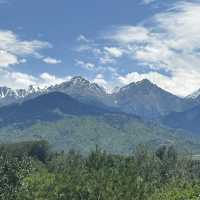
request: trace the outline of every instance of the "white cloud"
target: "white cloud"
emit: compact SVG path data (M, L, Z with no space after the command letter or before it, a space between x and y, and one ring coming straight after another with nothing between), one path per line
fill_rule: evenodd
M33 84L37 83L37 79L34 77L30 75L24 73L16 72L11 70L7 70L2 68L0 68L0 86L5 86L16 89L19 88L26 88L30 85L35 85Z
M23 63L26 63L26 59L22 58L23 59L18 59L17 56L14 55L8 52L1 50L0 51L0 68L6 68L12 65Z
M136 72L128 73L127 75L123 76L119 76L118 79L119 81L122 85L132 83L130 82L135 82L140 81L144 79L148 79L149 80L153 83L161 87L161 88L174 94L178 94L180 96L185 96L185 94L190 94L194 87L198 88L200 86L200 82L199 75L194 72L189 73L185 73L185 71L183 71L177 76L169 77L161 74L157 72L151 72L140 74ZM183 84L186 82L187 82L187 84Z
M29 56L33 56L40 59L44 57L38 52L42 49L46 48L50 48L52 45L47 42L37 40L33 40L29 41L20 39L16 34L11 31L6 31L0 30L0 86L7 86L13 88L26 88L30 85L36 85L40 86L54 84L59 83L67 79L65 78L59 78L52 75L48 75L47 73L42 74L38 77L27 74L26 73L18 72L12 69L11 66L22 63L26 63L27 61L25 57ZM60 61L49 57L43 60L52 64L56 64Z
M58 64L62 63L62 61L51 57L47 57L43 59L44 62L48 64Z
M149 38L150 37L149 34L150 34L149 30L144 27L140 26L121 26L119 27L115 27L114 31L113 31L105 36L104 37L105 39L109 39L120 43L123 44L137 43L146 42Z
M124 53L123 49L116 47L106 47L108 46L105 47L101 50L99 50L98 57L100 64L106 65L109 64L115 64L117 59L121 57L122 57L122 56Z
M114 64L118 58L122 57L124 53L124 50L119 47L113 46L106 46L100 45L96 43L92 40L87 39L85 36L81 35L80 35L78 39L78 40L80 43L80 44L76 49L77 52L80 53L88 53L92 54L92 58L96 65L101 65ZM83 66L83 63L80 63L78 64ZM80 61L85 63L87 63L84 61ZM91 68L90 66L89 68Z
M37 51L42 49L52 47L50 46L52 45L47 42L36 40L28 41L19 39L16 34L11 31L6 31L0 30L0 48L1 50L5 50L11 53L18 55L37 55L38 53Z
M39 83L40 81L39 86L42 87L53 85L59 84L63 82L68 81L71 79L71 76L68 76L63 78L57 77L54 75L50 74L46 72L44 73L42 73L39 78L40 78L39 81Z
M0 67L7 67L14 64L18 64L20 63L19 60L21 57L28 56L35 56L39 58L42 56L37 52L40 50L45 48L49 48L52 46L47 42L36 40L28 41L19 39L15 33L11 31L8 31L0 30L0 49L1 55Z
M52 85L59 84L65 81L67 81L71 79L71 76L62 77L58 77L49 73L45 72L36 77L25 73L17 72L12 70L8 70L4 68L0 68L0 86L6 86L15 89L27 88L31 85L35 85L41 87L41 88L46 87Z
M95 68L95 64L89 62L85 62L81 60L76 60L75 62L77 66L79 66L88 70L93 70L91 69Z
M103 74L97 74L93 81L91 81L97 84L102 87L109 93L112 91L111 85L106 81Z
M196 1L192 2L180 1L182 2L176 3L170 10L155 15L151 20L145 23L149 25L137 26L123 26L116 28L110 34L105 37L110 40L111 40L121 46L125 51L128 56L142 64L149 66L149 72L144 74L131 73L120 79L125 81L131 79L134 81L137 77L141 78L146 77L156 82L163 88L178 95L187 95L200 87L200 33L200 28L199 24L200 14L200 3ZM161 74L159 70L164 70L170 73L171 77ZM152 72L156 70L158 72Z
M3 50L0 50L0 67L9 67L7 66L17 64L19 63L18 59L15 55L11 54L10 53Z

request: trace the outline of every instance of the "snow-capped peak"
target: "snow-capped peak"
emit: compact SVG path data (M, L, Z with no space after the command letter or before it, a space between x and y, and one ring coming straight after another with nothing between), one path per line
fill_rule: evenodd
M66 93L66 94L74 96L80 95L81 96L105 96L106 92L104 88L103 88L97 84L89 81L80 76L74 76L70 81L64 82L58 85L53 85L49 87L45 88L41 88L36 85L31 85L26 89L13 89L5 87L0 87L0 97L3 101L14 102L29 98L46 93L57 91Z
M16 99L25 98L25 97L30 95L33 94L38 93L42 91L39 87L30 85L28 89L13 89L6 87L0 87L0 97L1 99L6 98L11 98Z
M69 95L76 96L78 95L83 96L91 96L89 95L96 96L100 96L105 95L106 92L105 92L104 88L101 87L97 84L89 81L80 76L75 76L70 80L62 83L58 85L52 86L48 88L48 92L57 91L63 92Z
M11 96L15 94L13 90L11 88L5 87L0 87L0 98L4 98L8 96Z
M39 87L34 85L30 85L27 91L27 93L32 94L33 93L40 92L41 91L41 87L40 89Z

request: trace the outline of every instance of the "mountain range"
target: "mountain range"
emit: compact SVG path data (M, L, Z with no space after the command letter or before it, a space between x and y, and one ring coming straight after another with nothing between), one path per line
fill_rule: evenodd
M200 95L193 96L185 98L178 97L162 89L148 80L146 79L136 83L132 83L121 88L111 94L106 93L106 91L96 83L92 83L85 79L79 76L77 76L68 81L58 85L48 87L44 89L41 89L37 87L31 86L26 90L24 89L13 90L9 88L5 87L0 87L0 106L8 105L14 103L22 102L40 95L49 93L54 92L61 92L66 94L76 99L81 102L85 103L92 104L104 107L108 107L119 110L123 112L140 116L144 118L150 119L154 119L168 114L172 112L179 112L184 111L195 106L199 104Z
M14 104L0 108L0 143L7 143L36 140L47 140L56 151L62 150L67 151L71 149L84 153L88 153L98 145L101 148L111 153L124 154L129 154L140 144L144 144L150 147L155 148L160 145L169 144L173 144L181 151L189 149L196 153L200 147L200 141L195 138L189 133L165 128L149 122L145 122L142 118L121 112L117 112L105 109L105 108L83 103L61 92L51 92L23 102L21 103Z
M20 141L44 139L49 141L53 148L57 150L70 150L71 148L86 153L97 145L111 153L131 153L136 146L143 143L153 148L163 144L174 144L180 149L188 149L194 152L200 153L200 127L199 123L200 119L200 96L191 95L185 98L178 97L160 88L146 79L136 83L132 83L119 89L111 94L106 93L104 89L95 83L92 83L81 77L75 77L70 80L61 84L42 89L32 86L27 90L22 89L14 90L4 87L0 87L0 142L3 143Z
M2 106L9 105L9 104L21 102L28 99L28 98L32 98L44 93L45 93L46 89L41 89L38 87L32 86L32 85L27 89L19 89L15 90L4 86L2 87L0 87L0 107Z

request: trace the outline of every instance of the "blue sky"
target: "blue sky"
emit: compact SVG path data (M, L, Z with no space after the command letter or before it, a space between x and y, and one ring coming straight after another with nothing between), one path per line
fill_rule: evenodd
M15 88L26 88L31 84L36 84L42 87L47 85L60 83L67 80L76 75L80 75L103 86L109 91L116 86L120 86L147 78L164 89L181 96L187 95L200 88L200 60L199 56L200 36L200 30L199 26L200 20L200 1L170 0L117 0L86 0L82 1L74 0L41 0L0 0L0 85L4 85Z

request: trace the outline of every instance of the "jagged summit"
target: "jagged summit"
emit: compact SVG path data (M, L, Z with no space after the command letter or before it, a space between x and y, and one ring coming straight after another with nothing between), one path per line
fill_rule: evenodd
M26 91L30 94L33 93L40 92L42 89L39 87L34 85L30 85Z
M0 106L6 105L17 102L22 101L44 94L52 92L62 92L77 98L82 101L91 101L91 100L95 102L97 99L102 98L107 95L105 90L102 87L95 83L93 83L80 76L75 76L70 80L57 85L53 85L49 87L41 89L40 87L34 85L30 85L27 89L13 89L6 87L0 87Z
M95 83L93 83L80 76L75 76L70 80L62 83L58 85L49 87L48 90L51 91L58 91L66 93L73 96L75 94L86 95L90 96L91 95L99 95L97 96L105 95L106 93L106 91L102 87Z
M3 86L5 87L0 87L0 98L12 97L21 98L22 98L34 93L40 92L43 90L37 86L30 85L28 88L29 89L13 89Z
M34 85L30 85L27 89L13 89L6 87L0 87L0 99L10 97L8 98L12 98L12 97L16 99L20 98L24 98L28 96L33 95L55 91L59 91L69 93L69 94L74 93L79 93L81 94L85 92L87 93L87 95L93 94L98 95L106 95L106 90L102 87L95 83L89 81L81 76L75 76L70 80L57 85L53 85L47 88L42 89L39 87ZM115 93L129 89L136 86L156 86L147 79L144 79L144 80L137 82L130 83L130 84L121 88L117 86L117 89L113 90L113 93Z
M123 92L134 89L140 89L141 91L142 87L144 89L149 89L154 87L158 87L157 88L159 87L147 79L143 79L143 80L137 82L133 82L125 86L120 89L119 88L119 93L122 92Z
M28 98L34 97L39 95L45 92L44 90L36 86L29 86L29 88L27 89L13 89L6 87L0 87L0 106L2 106L10 104L19 102L27 99Z
M142 80L137 82L133 82L128 85L121 88L122 89L118 88L109 95L102 87L95 83L91 82L80 76L75 76L70 80L57 85L53 85L47 88L41 89L36 86L30 86L27 90L23 89L19 90L13 90L9 88L3 87L0 88L0 106L7 105L13 103L22 102L41 95L50 93L55 92L60 92L68 95L72 97L80 102L92 105L99 105L103 107L108 107L118 109L124 112L128 113L133 114L147 118L155 118L169 113L173 111L181 111L183 104L182 99L162 89L147 79Z

